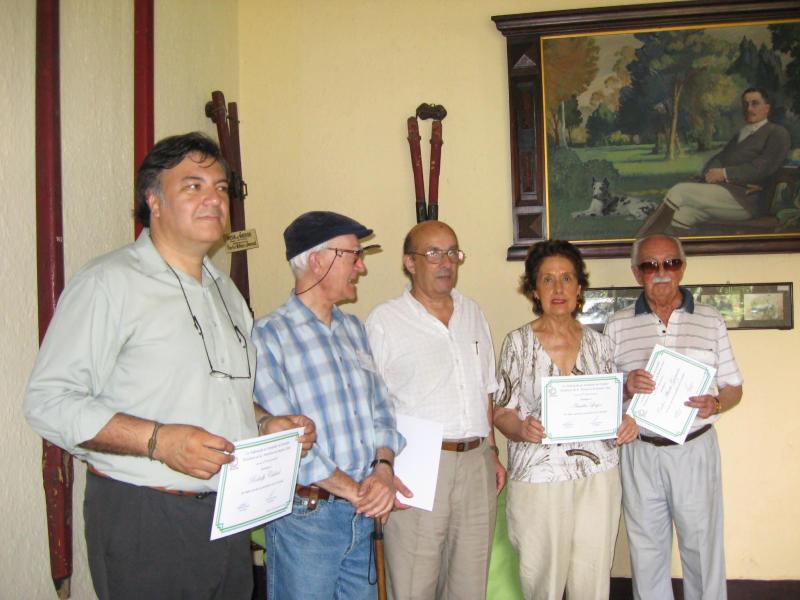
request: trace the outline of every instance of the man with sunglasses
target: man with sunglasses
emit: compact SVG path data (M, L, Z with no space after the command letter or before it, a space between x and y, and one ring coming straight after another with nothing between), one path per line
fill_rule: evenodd
M723 515L720 455L714 424L722 413L738 405L742 395L742 378L733 354L724 320L714 307L696 303L688 290L680 286L686 267L686 257L679 239L663 235L653 235L635 241L632 250L632 272L643 290L635 304L614 314L606 327L606 334L614 341L616 366L625 374L624 398L628 402L635 393L652 393L657 382L644 368L655 345L660 344L715 368L715 393L687 398L685 404L699 410L684 444L678 445L644 428L638 439L622 448L621 465L623 504L631 556L634 598L650 600L673 599L670 571L673 522L677 534L683 569L684 596L688 598L723 599L727 596L723 536Z
M402 264L412 283L401 296L376 307L367 319L367 328L378 371L383 375L398 413L441 423L445 438L439 458L439 469L433 512L411 507L394 512L386 528L386 556L389 583L394 600L462 600L485 598L495 518L496 497L505 483L505 470L499 460L494 440L491 395L496 389L494 351L487 321L476 303L455 290L459 267L465 258L453 229L440 221L425 221L413 227L404 240Z
M286 303L256 323L253 338L258 351L256 386L256 399L266 410L276 414L298 411L311 417L317 425L317 443L300 464L293 513L269 523L266 529L267 557L267 593L270 600L333 598L340 600L374 600L376 593L371 548L373 518L385 521L395 502L395 489L409 493L393 472L393 459L406 443L397 431L394 414L384 382L376 370L364 327L359 319L340 310L336 303L356 301L358 278L365 273L364 252L376 246L361 247L359 240L372 235L372 230L346 216L326 211L314 211L299 216L284 231L286 255L296 283Z
M709 220L732 221L744 221L767 212L766 199L761 197L761 191L780 168L788 156L791 144L790 135L783 126L768 121L772 103L769 93L764 88L750 87L743 92L741 98L742 112L745 124L720 152L713 156L705 165L697 181L678 183L668 191L664 200L637 232L637 238L656 233L685 234L702 223Z
M307 451L314 439L313 424L305 417L271 417L253 402L254 348L247 342L253 319L235 284L210 261L207 254L222 235L227 221L229 172L216 143L200 132L162 139L152 149L137 172L135 217L144 228L136 242L90 262L74 276L62 294L30 379L25 400L25 414L36 432L88 464L84 511L88 559L95 591L101 600L153 598L250 599L253 582L248 531L209 542L220 467L233 460L234 441L305 425L304 447Z

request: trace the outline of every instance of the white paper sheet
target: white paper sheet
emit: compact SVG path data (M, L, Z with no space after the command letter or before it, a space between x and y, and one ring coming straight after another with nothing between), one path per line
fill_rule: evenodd
M235 461L222 466L210 537L212 540L254 528L291 512L301 452L299 437L303 432L303 428L296 428L235 443Z
M656 344L645 368L653 377L656 383L656 389L651 394L635 394L627 411L639 425L679 444L684 444L698 410L684 405L689 397L706 394L713 384L715 369L684 355Z
M429 511L433 509L443 433L443 426L439 423L406 415L397 414L397 430L406 438L407 444L403 451L396 457L394 465L395 473L414 494L413 498L407 498L398 492L397 499L404 504Z
M592 375L547 377L542 378L542 421L547 437L542 440L543 444L598 440L615 438L622 416L622 400L623 378L621 373Z

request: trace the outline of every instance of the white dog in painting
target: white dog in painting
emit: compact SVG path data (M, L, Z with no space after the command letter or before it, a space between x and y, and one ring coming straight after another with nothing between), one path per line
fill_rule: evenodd
M588 209L571 213L572 218L618 216L640 220L645 220L654 210L654 204L638 198L626 196L615 196L611 194L609 180L605 178L599 180L592 178L592 197Z

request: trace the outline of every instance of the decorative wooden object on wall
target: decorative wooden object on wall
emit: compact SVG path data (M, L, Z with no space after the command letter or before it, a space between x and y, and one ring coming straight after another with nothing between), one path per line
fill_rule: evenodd
M749 0L680 2L497 16L491 18L507 40L512 182L513 243L507 254L508 259L523 259L529 246L542 239L561 238L577 243L586 256L609 257L626 256L637 229L662 200L667 189L697 172L742 125L739 95L752 84L770 88L754 78L762 67L732 67L750 50L770 53L768 60L779 61L774 81L781 81L769 116L792 133L792 151L779 172L753 193L761 194L760 214L747 221L701 221L681 237L688 254L800 252L800 59L800 2L793 0L753 2ZM667 90L650 104L630 102L649 90L635 70L653 57L646 52L659 48L673 71L663 68L653 86L662 85ZM711 118L712 102L700 93L711 75L723 77L725 86L715 83L712 91L721 96ZM623 207L601 215L589 206L596 197L622 202ZM611 131L589 126L590 116L597 122L604 112ZM681 54L665 41L671 35L688 49ZM607 76L619 74L619 80L608 84Z

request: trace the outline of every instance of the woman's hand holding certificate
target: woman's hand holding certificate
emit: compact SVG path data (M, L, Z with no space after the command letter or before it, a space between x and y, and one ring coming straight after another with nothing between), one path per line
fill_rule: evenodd
M598 440L615 438L622 418L622 400L623 378L621 373L614 374L550 377L543 377L542 382L542 421L547 437L542 440L543 444Z

